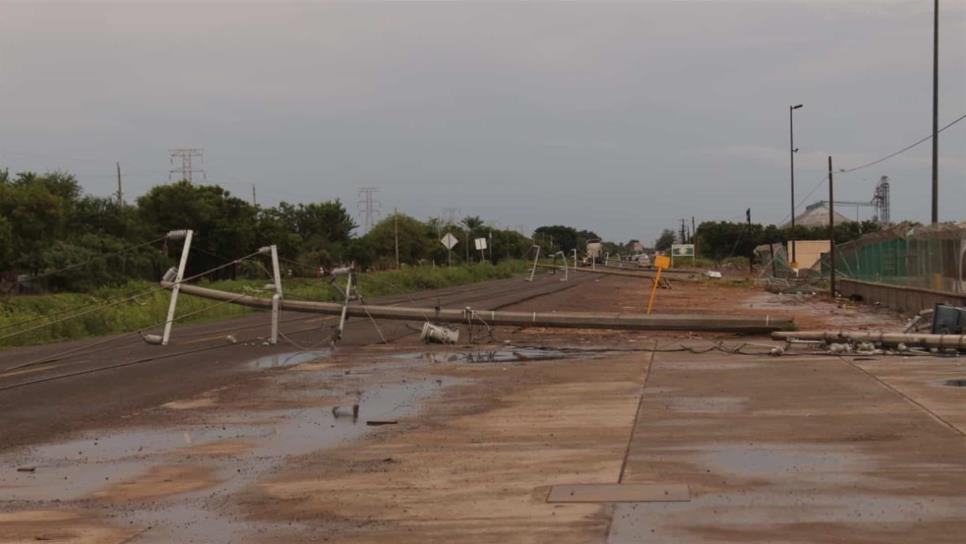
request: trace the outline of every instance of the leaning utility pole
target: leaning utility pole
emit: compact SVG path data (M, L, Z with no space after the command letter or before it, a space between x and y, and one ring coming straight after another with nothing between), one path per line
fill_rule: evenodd
M197 158L200 163L203 159L203 150L198 148L181 148L169 150L169 161L174 166L176 158L180 163L180 167L172 168L169 172L169 182L172 181L172 175L177 174L181 177L176 181L187 181L189 184L193 182L193 174L197 172L202 174L203 178L207 181L206 173L202 168L194 168L193 159Z
M363 217L363 226L366 233L374 226L376 218L380 212L380 205L379 201L374 199L374 194L379 191L377 187L364 187L359 190L360 199L358 202L358 207Z
M803 104L789 105L790 165L790 184L791 206L790 215L791 227L790 234L791 250L790 271L794 270L797 275L797 268L796 239L795 235L796 217L794 171L794 157L798 149L794 147L793 114L794 110L802 108Z
M932 144L932 198L931 221L934 225L939 222L938 203L938 66L939 58L938 53L939 41L938 37L939 5L939 0L934 0L933 78Z

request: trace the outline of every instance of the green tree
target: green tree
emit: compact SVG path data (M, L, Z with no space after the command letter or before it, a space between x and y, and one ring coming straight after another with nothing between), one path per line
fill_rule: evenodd
M473 233L478 232L483 229L484 225L484 221L478 216L468 216L462 220L462 224Z
M0 216L0 271L4 271L13 267L12 257L13 255L13 229L5 217Z
M40 272L44 266L41 254L44 249L56 240L65 238L70 234L67 228L67 220L79 191L79 187L73 177L62 172L56 172L40 175L30 172L19 173L12 181L5 169L0 179L0 216L5 217L11 231L10 249L12 266L24 272Z
M396 234L398 229L400 263L414 265L425 259L430 255L432 245L437 243L428 231L426 224L408 215L397 213L388 216L377 224L363 237L368 248L372 252L373 264L380 268L391 268L395 266L395 256Z
M655 248L659 251L669 251L676 240L676 236L674 231L670 229L664 229L655 242Z
M227 260L239 257L256 250L256 208L245 201L233 196L227 191L218 186L193 185L185 181L172 184L157 186L137 200L140 217L150 231L160 233L180 229L193 229L196 237L192 247L198 249L189 261L190 274L195 274L222 264ZM234 277L237 271L233 266L212 277Z
M534 232L534 240L544 248L544 254L549 254L561 250L567 253L574 249L582 250L584 248L578 248L578 231L572 227L557 225L538 227Z

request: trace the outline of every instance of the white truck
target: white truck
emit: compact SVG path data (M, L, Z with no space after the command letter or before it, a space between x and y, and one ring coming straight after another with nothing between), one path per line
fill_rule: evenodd
M603 264L603 248L601 240L597 239L592 239L587 241L586 246L586 253L585 264L589 265L594 263L599 264Z

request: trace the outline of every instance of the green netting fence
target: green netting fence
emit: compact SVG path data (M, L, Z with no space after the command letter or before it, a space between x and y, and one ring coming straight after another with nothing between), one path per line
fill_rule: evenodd
M840 276L859 280L939 290L960 293L966 291L966 224L945 224L937 226L913 227L904 224L882 232L872 234L851 242L836 246L836 269Z

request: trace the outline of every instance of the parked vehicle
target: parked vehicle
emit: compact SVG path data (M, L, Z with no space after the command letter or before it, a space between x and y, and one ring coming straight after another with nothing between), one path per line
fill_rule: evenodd
M645 253L639 253L631 256L630 259L633 262L638 263L639 266L647 268L651 266L651 258Z
M603 246L600 239L592 239L587 241L586 246L586 253L585 264L589 265L594 263L599 264L603 264Z

